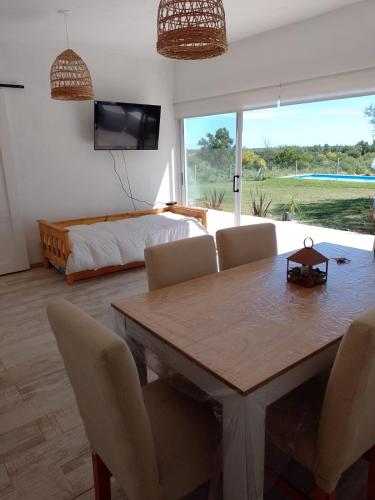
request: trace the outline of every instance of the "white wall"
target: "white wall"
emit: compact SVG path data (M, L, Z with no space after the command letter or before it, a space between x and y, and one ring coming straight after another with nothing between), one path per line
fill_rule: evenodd
M57 53L64 48L34 48L21 45L8 47L2 45L0 49L0 83L21 83L25 85L25 90L5 90L5 95L14 161L18 182L18 188L30 260L33 264L41 260L36 219L43 218L52 220L119 212L133 208L131 202L125 197L113 172L111 159L108 152L93 151L93 102L58 102L49 98L49 76L50 66ZM173 83L173 67L171 63L158 58L146 59L73 47L83 58L90 69L94 84L96 99L161 104L162 110L159 150L125 152L134 196L152 203L156 201L168 201L174 196L169 182L175 146L175 124L172 105ZM136 204L140 208L149 208L145 205Z
M231 44L228 53L223 56L211 60L195 62L180 62L176 65L175 84L175 102L179 103L218 96L308 79L366 68L375 66L374 52L375 40L374 24L375 14L375 1L369 0L302 22L287 26Z

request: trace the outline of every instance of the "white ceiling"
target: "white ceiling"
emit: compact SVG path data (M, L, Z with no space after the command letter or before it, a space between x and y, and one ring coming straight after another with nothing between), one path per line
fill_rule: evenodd
M72 47L99 46L120 52L155 55L154 49L156 38L156 20L158 0L0 0L0 43L24 43L28 45L40 45L65 48L65 31L63 17L57 14L58 8L71 9L73 14L69 21L70 38ZM227 20L227 29L229 42L309 18L363 0L224 0Z

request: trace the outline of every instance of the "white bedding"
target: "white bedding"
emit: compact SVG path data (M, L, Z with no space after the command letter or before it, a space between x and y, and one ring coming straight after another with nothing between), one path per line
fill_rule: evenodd
M131 262L144 260L144 251L146 247L190 237L207 234L207 232L197 219L187 217L169 212L158 215L149 215L112 222L102 222L89 225L76 225L68 227L71 250L67 263L66 274L87 270L93 270L109 266L123 265Z

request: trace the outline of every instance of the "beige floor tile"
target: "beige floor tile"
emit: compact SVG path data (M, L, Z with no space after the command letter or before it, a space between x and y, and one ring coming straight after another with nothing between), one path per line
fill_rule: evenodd
M74 495L78 495L83 493L93 487L93 479L92 470L91 453L89 452L65 463L60 466L69 484Z
M84 454L89 452L90 449L83 427L80 427L64 433L52 439L47 440L36 445L31 448L19 453L6 462L6 466L9 474L12 480L19 476L41 473L43 469L55 466L59 466Z
M9 410L3 413L0 413L0 433L2 434L6 433L23 426L31 423L42 417L49 412L41 406L34 405L34 402L23 402L16 401Z
M91 489L87 491L78 496L73 498L72 500L95 500L95 494L94 489ZM113 499L114 498L110 499L113 500Z
M56 419L63 432L65 432L78 426L82 425L82 420L79 414L78 408L75 403L70 407L65 407L53 413Z
M67 405L71 405L74 400L74 395L70 383L64 370L62 370L57 372L38 377L27 382L17 385L18 390L24 401L39 407L43 407L47 413L56 411Z
M5 462L31 449L40 444L45 442L45 438L41 431L40 427L35 423L34 424L22 426L7 433L0 435L0 462Z
M10 479L7 471L5 465L1 464L0 465L0 499L4 496L14 492L14 486Z
M56 353L56 346L55 341L50 331L42 333L40 329L36 329L32 341L28 338L25 338L16 342L13 338L13 343L6 342L6 345L1 346L1 357L3 365L8 371L14 367L18 367L21 363L25 363L29 360L33 360L39 356L40 356L42 350L46 360L49 354Z
M16 406L19 406L23 401L21 396L19 392L16 387L12 385L6 389L0 390L0 414L6 413Z
M22 475L18 475L12 478L19 500L69 500L74 496L66 479L60 468L57 466L51 466L35 472L31 471Z
M52 414L47 414L38 419L37 423L42 432L44 436L46 441L50 441L52 439L61 438L63 432L54 415Z
M14 364L9 366L0 383L0 389L3 388L15 385L25 384L31 380L48 375L52 373L64 370L63 362L54 345L53 349L39 349L38 353Z
M18 496L16 491L14 491L7 494L3 495L0 496L0 498L2 500L20 500L19 496Z

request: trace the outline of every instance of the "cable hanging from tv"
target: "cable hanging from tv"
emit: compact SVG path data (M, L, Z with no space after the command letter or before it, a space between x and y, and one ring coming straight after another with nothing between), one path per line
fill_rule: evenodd
M108 152L111 156L113 161L113 167L115 174L119 181L122 190L125 194L127 198L131 200L134 210L134 211L138 211L134 202L142 203L147 205L151 207L158 205L164 205L168 203L161 202L151 203L147 201L137 198L133 195L129 178L127 166L125 156L123 151L121 151L123 160L127 187L125 185L122 178L118 171L115 157L112 150L108 150Z

